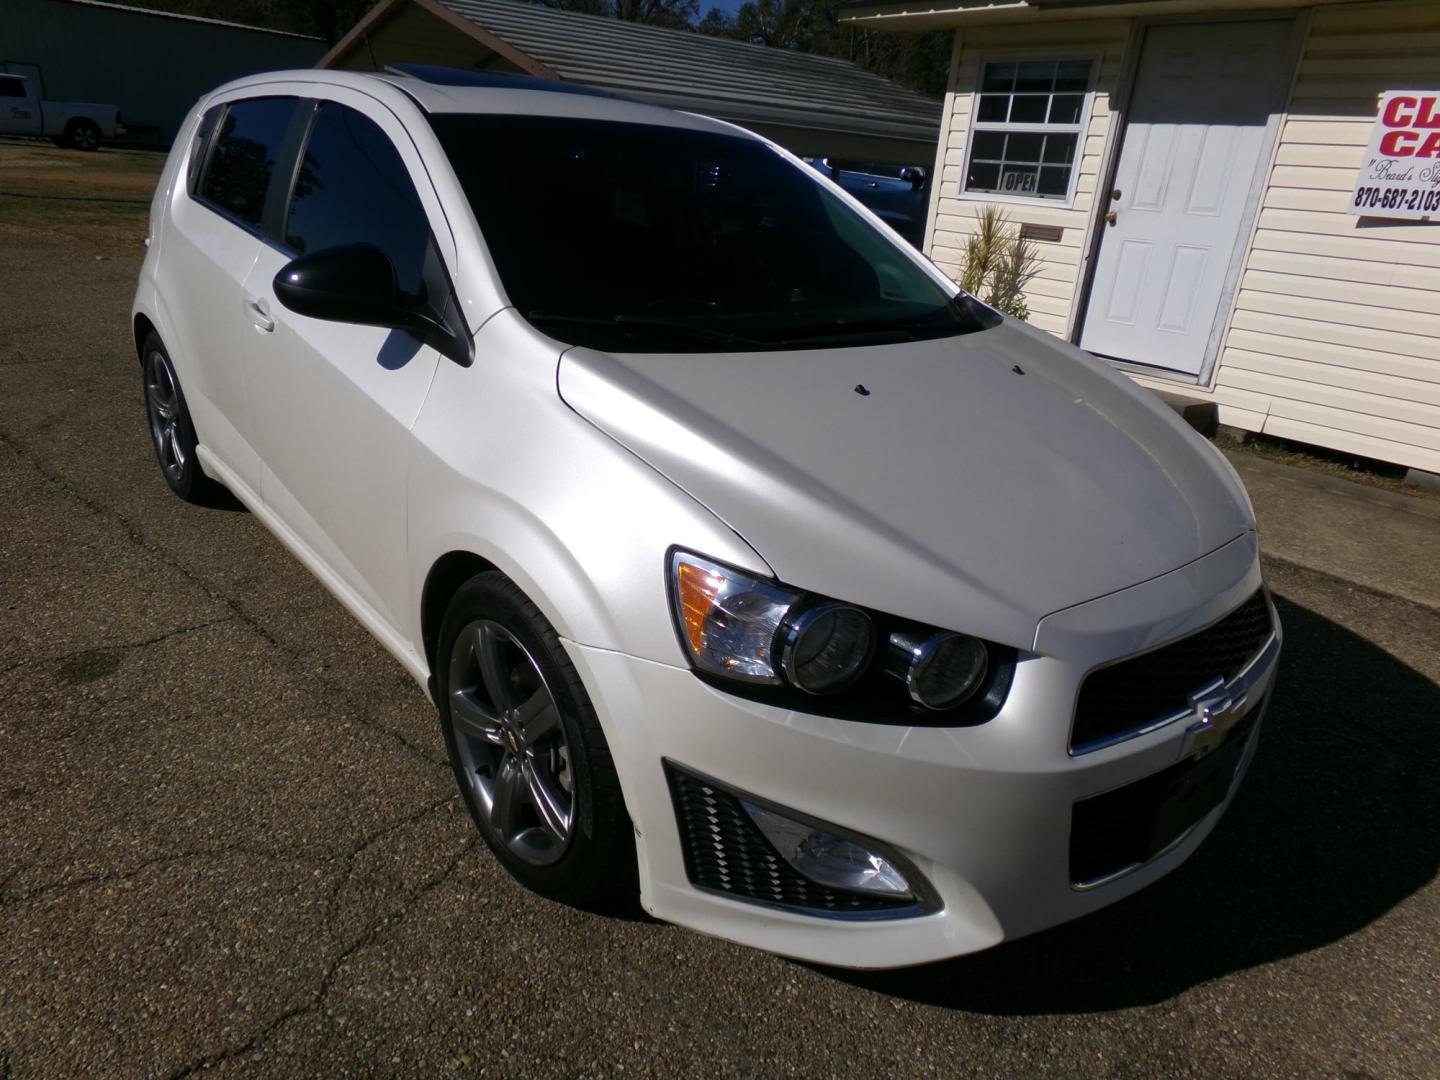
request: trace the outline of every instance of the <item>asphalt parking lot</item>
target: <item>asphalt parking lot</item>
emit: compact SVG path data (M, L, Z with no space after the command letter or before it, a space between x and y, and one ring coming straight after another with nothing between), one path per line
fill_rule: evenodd
M400 668L242 509L186 507L167 492L149 447L126 316L141 251L134 212L90 226L80 210L9 206L0 195L0 1042L0 1078L92 1074L179 1076L207 1068L273 1075L444 1072L508 1075L833 1075L1438 1077L1440 1062L1440 609L1386 592L1383 562L1364 586L1278 558L1267 564L1288 634L1280 684L1253 770L1227 818L1193 860L1155 887L1085 920L964 959L909 972L847 973L796 964L647 920L631 907L584 913L537 899L510 882L479 844L454 792L433 710Z

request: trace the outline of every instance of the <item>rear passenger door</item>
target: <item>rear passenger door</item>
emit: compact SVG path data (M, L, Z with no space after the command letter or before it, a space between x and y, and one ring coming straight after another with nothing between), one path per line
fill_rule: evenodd
M287 142L299 136L294 127L300 100L286 95L232 101L209 109L192 133L185 188L172 198L172 216L163 236L165 258L157 263L158 286L170 325L167 342L202 446L232 473L231 480L258 494L259 472L242 366L242 344L255 332L251 312L244 304L243 287L263 243L265 217L277 164L285 158Z
M449 276L434 232L450 237L418 155L400 123L378 104L363 111L338 101L317 102L277 238L279 246L261 250L245 285L245 302L272 326L247 338L246 375L262 467L261 497L282 522L391 627L402 625L411 593L407 567L406 478L412 428L441 357L408 332L315 319L289 311L274 297L273 279L292 256L347 244L372 243L390 256L401 288L413 294L449 291Z

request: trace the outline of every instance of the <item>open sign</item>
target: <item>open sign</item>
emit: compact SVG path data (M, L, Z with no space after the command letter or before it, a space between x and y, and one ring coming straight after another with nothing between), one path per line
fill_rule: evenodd
M1399 90L1386 92L1381 99L1378 114L1348 209L1351 214L1422 219L1440 213L1440 91Z

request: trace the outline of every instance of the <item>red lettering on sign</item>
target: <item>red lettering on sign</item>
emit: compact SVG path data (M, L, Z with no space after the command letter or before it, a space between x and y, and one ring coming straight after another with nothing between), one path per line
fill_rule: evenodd
M1411 126L1414 121L1414 115L1407 110L1417 110L1420 103L1414 98L1402 96L1398 96L1391 99L1387 106L1383 115L1383 122L1387 127L1400 128Z
M1419 136L1416 132L1407 130L1395 130L1386 133L1381 140L1379 146L1379 152L1388 157L1408 157L1416 154L1413 144L1419 140Z
M1440 103L1440 99L1434 97L1421 98L1419 112L1414 122L1414 127L1431 129L1440 128Z
M1431 158L1440 157L1440 132L1436 132L1429 135L1420 149L1416 152L1416 156Z

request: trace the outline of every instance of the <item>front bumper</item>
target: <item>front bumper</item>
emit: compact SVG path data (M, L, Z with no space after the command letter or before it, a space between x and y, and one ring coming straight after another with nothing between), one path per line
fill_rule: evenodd
M1262 587L1253 534L1171 574L1051 616L1040 623L1035 653L1023 655L1005 708L985 725L960 729L865 724L793 712L723 694L682 669L566 642L606 727L637 836L643 905L653 915L694 929L809 961L856 967L904 966L967 953L1086 914L1141 888L1178 866L1214 827L1256 749L1258 723L1273 680L1279 638L1247 675L1244 704L1235 708L1235 722L1249 725L1234 777L1221 802L1165 849L1100 883L1077 887L1071 876L1071 817L1076 803L1167 770L1187 755L1204 752L1191 724L1175 723L1078 757L1068 752L1069 727L1078 685L1097 664L1203 628ZM902 918L843 919L777 909L698 889L688 880L665 761L703 773L731 787L880 842L903 855L940 899L939 911Z

